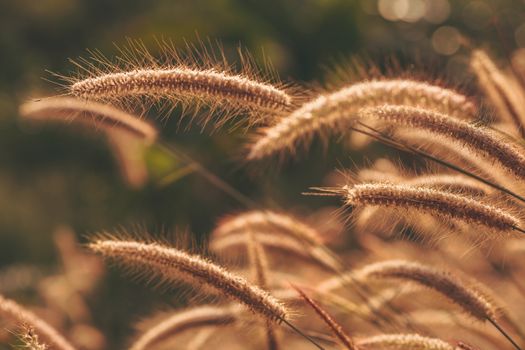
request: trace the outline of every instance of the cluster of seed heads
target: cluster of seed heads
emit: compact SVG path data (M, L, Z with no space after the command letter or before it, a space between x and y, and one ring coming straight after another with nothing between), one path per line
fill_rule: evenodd
M113 144L126 170L138 165L146 173L144 160L132 160L136 142L145 148L159 142L159 131L147 120L115 105L130 107L129 101L139 102L148 107L162 100L174 106L178 103L197 109L202 105L209 106L211 116L217 108L225 111L224 120L242 110L253 121L261 114L271 116L271 122L260 129L249 146L247 159L253 161L279 153L294 153L300 144L307 144L315 134L349 136L351 131L436 162L437 167L406 174L391 163L360 170L352 181L321 189L318 194L342 196L346 206L353 207L352 215L364 216L365 209L392 211L414 227L431 230L433 226L462 227L492 241L508 238L511 233L525 233L519 211L525 199L515 192L524 189L520 182L525 178L525 153L516 135L523 136L525 88L519 85L525 78L511 75L498 67L484 51L473 51L471 66L488 101L510 135L473 122L479 115L480 107L473 98L450 88L415 79L395 77L352 82L335 91L327 91L298 106L298 94L284 84L259 78L245 67L236 73L225 63L209 62L200 64L182 59L177 50L165 46L165 54L173 61L165 64L156 59L139 43L132 42L115 64L98 56L93 59L101 65L85 60L78 65L85 74L74 78L66 77L67 93L75 97L53 97L21 104L20 113L26 120L69 122L103 131ZM474 320L491 323L517 350L521 348L512 336L523 336L525 330L501 310L485 287L440 268L410 260L384 260L384 256L411 255L407 249L397 251L368 232L355 237L362 250L352 259L341 258L327 246L328 239L314 226L285 212L257 209L222 218L211 233L209 247L219 258L246 255L247 272L237 265L225 267L201 256L159 242L109 237L95 238L88 245L90 250L122 265L132 273L171 287L183 282L191 286L195 293L227 298L232 304L201 305L170 314L137 336L130 350L150 349L183 332L191 332L193 340L208 339L212 333L197 333L203 330L236 330L238 326L253 325L252 313L264 332L268 350L287 348L283 326L323 350L323 344L336 342L348 349L471 350L476 348L465 341L450 342L436 338L413 321L394 301L404 294L396 286L384 290L380 286L402 282L425 289L410 288L408 292L425 296L430 290L451 301ZM74 346L49 324L12 300L0 296L0 317L28 327L23 341L34 349L74 350ZM281 299L298 307L309 307L334 337L291 323L293 312ZM366 331L373 327L381 334L365 336L337 320L345 314L341 310L367 322ZM245 198L198 163L198 168L213 183L238 198ZM431 142L435 152L420 153L411 146L419 137ZM490 281L503 279L498 264L487 257ZM280 273L277 268L300 260L300 267L291 274ZM443 254L448 260L455 253L436 252L417 246L417 255ZM452 150L460 161L458 167L439 156ZM360 269L350 268L346 261L374 260ZM523 246L518 243L501 248L504 253L516 254ZM419 333L387 333L386 328L393 329L407 327ZM525 64L514 57L512 63L516 72L525 72ZM285 257L285 264L279 265L274 256L275 250ZM368 213L369 222L380 216ZM467 163L480 171L470 172ZM483 169L483 164L489 164L492 169ZM243 335L232 331L237 339ZM290 283L293 277L301 283Z

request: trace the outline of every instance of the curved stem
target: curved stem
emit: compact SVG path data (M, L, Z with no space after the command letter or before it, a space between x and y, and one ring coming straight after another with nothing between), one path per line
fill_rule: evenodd
M160 140L157 144L161 149L175 157L179 157L191 165L195 171L205 178L209 182L248 208L257 208L260 206L248 197L240 192L216 175L207 169L200 163L195 160L190 156L181 150L161 141Z
M504 337L513 345L515 349L520 350L521 350L520 346L514 341L510 335L505 332L497 322L490 318L488 318L488 320Z

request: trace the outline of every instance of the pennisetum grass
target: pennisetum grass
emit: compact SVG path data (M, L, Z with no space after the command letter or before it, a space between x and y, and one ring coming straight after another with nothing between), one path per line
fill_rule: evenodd
M470 65L478 79L479 85L498 112L497 115L509 122L513 124L521 137L525 136L525 132L523 122L525 119L525 109L521 101L525 96L519 93L523 90L516 88L516 83L511 76L505 75L497 66L486 52L482 50L474 50L471 56Z
M517 193L510 188L506 187L506 183L502 184L488 176L479 175L475 172L457 165L450 161L442 159L428 152L396 138L385 134L378 130L364 123L359 123L360 127L353 127L350 129L364 134L375 139L383 144L398 150L406 152L412 155L417 156L429 161L476 180L520 202L525 203L525 197Z
M268 276L269 272L268 260L263 245L258 241L256 236L249 226L245 230L248 256L254 279L259 287L264 289L268 289ZM268 350L277 350L281 348L276 331L271 322L266 321L266 333L268 348Z
M28 121L37 122L51 122L68 123L97 130L104 133L114 155L118 162L120 171L128 184L135 188L141 187L148 180L148 175L144 160L144 149L158 140L158 132L152 124L134 115L110 105L67 97L54 97L25 103L20 106L19 110L21 117Z
M446 342L439 339L426 337L418 334L383 334L375 336L355 340L359 349L379 349L402 350L455 350L453 346Z
M212 241L223 236L227 236L234 232L250 229L257 232L262 229L262 233L267 234L271 233L284 235L296 240L304 245L303 250L311 256L313 260L330 269L336 273L341 273L344 269L339 260L334 253L323 244L319 233L314 229L289 215L268 211L250 211L233 217L227 218L220 222L218 226L212 234ZM367 300L365 293L360 290L367 287L354 283L352 285L356 290L366 304Z
M288 311L285 306L272 296L238 276L232 274L223 268L197 255L191 255L183 251L156 243L145 243L133 241L106 239L108 240L97 240L89 244L90 249L125 265L140 271L147 271L154 274L159 278L169 283L175 283L179 281L184 281L196 287L204 287L211 291L232 299L242 304L256 314L270 321L283 321L288 315Z
M213 293L227 297L243 305L264 320L271 322L283 322L318 347L322 349L318 344L299 330L288 321L289 311L281 302L265 291L250 283L243 278L229 272L225 269L197 255L192 255L182 251L156 243L145 243L134 241L107 239L98 239L89 244L90 249L133 269L140 273L148 273L148 278L152 278L150 274L158 277L161 281L171 284L183 281L197 288L201 287Z
M216 236L221 236L244 230L248 227L255 229L265 230L270 232L277 232L288 235L299 241L303 241L313 245L317 245L322 243L322 238L319 233L315 229L296 218L288 214L276 212L268 210L257 210L240 213L238 215L226 217L219 221L216 228L211 235Z
M471 152L486 156L491 162L500 164L505 170L521 179L525 178L525 154L521 148L517 145L513 145L510 140L506 140L497 134L487 129L475 126L469 123L449 116L444 114L416 107L404 106L390 106L389 105L365 109L359 115L365 119L378 119L383 122L391 124L394 126L402 126L420 129L443 136L468 147Z
M482 293L464 283L458 278L447 272L441 271L418 263L399 260L391 260L367 265L359 270L359 274L365 278L389 278L400 279L414 282L434 290L458 305L468 314L480 321L494 320L497 316L497 307Z
M264 322L268 349L295 348L277 326L281 322L321 350L317 340L341 344L348 349L473 350L472 342L491 349L503 349L501 333L517 350L521 348L512 336L523 337L524 331L513 315L502 312L482 286L434 266L444 262L459 262L458 252L473 243L475 255L465 262L464 271L489 284L498 283L498 291L519 314L518 300L524 290L516 277L522 268L514 263L508 273L481 245L490 242L499 257L514 253L512 245L499 245L501 240L525 231L520 213L525 199L520 193L525 190L525 148L516 135L524 136L525 53L514 53L511 72L499 67L483 50L474 50L470 64L494 112L484 124L475 122L482 115L475 98L402 72L398 63L391 66L388 79L375 67L362 65L359 74L367 79L320 95L301 105L301 92L293 86L281 83L270 73L260 73L252 59L239 50L241 69L233 69L222 50L218 58L202 45L200 52L189 46L183 52L168 42L160 43L160 59L153 56L140 41L130 41L113 60L93 51L91 58L73 61L79 70L76 77L62 77L66 95L28 102L19 107L21 116L28 121L60 121L98 129L107 136L118 157L129 183L143 184L148 175L141 155L146 146L153 146L167 156L183 160L188 171L198 173L250 210L222 219L212 233L209 247L221 257L247 255L252 279L238 276L247 272L240 266L222 267L201 256L155 242L99 236L89 243L90 249L120 264L131 272L170 286L183 282L204 293L233 300L235 304L198 306L170 314L139 335L130 350L154 349L171 336L189 336L182 346L194 349L211 346L219 329L237 342L240 330ZM178 105L184 115L189 108L196 116L203 106L206 110L205 123L220 113L219 125L242 113L249 123L266 122L249 148L248 160L260 159L279 153L294 152L300 144L306 144L317 134L351 137L353 132L407 153L413 158L399 157L399 167L388 161L358 172L345 186L334 185L335 175L316 194L341 197L367 225L356 229L358 245L320 232L313 226L284 212L265 210L173 145L160 141L155 126L129 112L132 108L146 114L153 105L168 114ZM74 350L72 346L52 327L15 302L0 296L0 315L25 327L23 342L34 349ZM309 329L302 331L290 322L292 312L281 300L293 305L308 304L320 318L309 320L309 326L321 320L335 337ZM391 238L370 228L369 221L407 233L405 242L392 243ZM436 292L477 322L467 327L431 293ZM350 337L321 304L331 307L359 337ZM429 307L416 316L411 292L428 299ZM319 303L300 288L277 289L290 280L301 286L310 285ZM443 243L431 251L422 244L428 231ZM293 275L277 269L293 260ZM455 331L441 340L440 331L456 327ZM255 324L241 306L257 316ZM351 247L338 256L328 245L341 250ZM358 268L353 265L387 259ZM413 170L402 171L409 162L413 162ZM427 265L414 262L425 256ZM386 287L385 282L395 281L396 286ZM485 329L489 322L495 329Z
M478 201L464 195L424 187L400 184L380 183L362 183L364 184L346 185L340 188L319 190L340 194L344 199L347 206L354 207L361 207L374 206L386 208L412 210L438 216L443 218L457 220L470 224L474 224L482 226L499 236L509 234L515 231L523 233L520 220L504 208Z
M58 350L75 350L74 346L69 343L61 334L50 325L32 312L23 307L14 301L6 298L0 295L0 317L12 321L16 322L21 325L26 327L30 327L37 336L46 344Z
M257 240L264 248L268 253L277 252L302 260L306 262L310 262L332 272L337 266L326 260L324 255L320 256L314 248L307 246L293 238L268 233L264 231L256 231L254 234ZM232 253L236 255L234 250L246 248L247 242L247 236L243 233L234 233L223 236L212 236L210 240L209 249L216 254L226 257L231 256Z
M288 237L303 245L303 249L317 261L323 261L323 265L337 270L341 268L340 263L333 253L323 244L323 240L320 233L313 227L305 223L299 219L288 214L267 210L255 210L241 213L235 216L231 216L220 220L216 228L212 233L212 238L216 237L227 236L233 233L249 229L255 232L262 232L268 235Z
M127 46L120 49L120 54L112 61L96 51L89 60L82 58L78 61L72 61L79 69L78 77L69 77L59 76L65 83L66 92L82 99L119 102L126 104L136 101L143 105L146 100L150 104L160 101L167 103L171 109L180 103L185 108L192 108L197 111L201 106L208 106L212 112L220 110L225 114L223 120L242 112L254 114L273 114L289 110L294 104L294 94L291 89L274 78L265 78L274 72L258 73L251 57L239 50L242 66L240 70L234 71L222 53L219 59L205 51L203 55L188 46L187 53L177 49L169 42L160 43L160 58L154 57L142 42L129 41Z
M130 350L145 350L150 348L163 339L174 336L181 332L191 330L197 328L211 326L215 327L231 325L238 320L239 311L232 307L201 306L178 312L177 312L151 327L141 334L139 338L130 346Z
M353 120L358 112L367 107L374 107L386 104L414 106L437 111L450 115L472 118L475 114L476 107L467 97L452 90L422 82L410 80L391 79L393 80L384 80L368 81L348 86L329 94L322 95L300 107L271 126L260 130L260 134L250 146L247 158L251 160L263 158L284 150L294 150L296 144L302 141L306 143L314 133L325 133L347 131L348 122Z
M67 97L54 97L23 103L19 109L20 115L27 120L38 121L44 121L76 122L106 131L121 130L132 134L144 140L146 143L151 144L156 140L158 132L150 123L138 117L127 112L107 104Z
M360 274L371 278L390 279L399 279L413 282L434 290L460 307L469 315L481 322L489 321L496 329L502 333L516 349L521 349L510 336L502 329L497 320L499 311L497 306L494 305L490 298L473 283L466 283L451 273L413 262L398 260L391 260L367 265L360 270Z

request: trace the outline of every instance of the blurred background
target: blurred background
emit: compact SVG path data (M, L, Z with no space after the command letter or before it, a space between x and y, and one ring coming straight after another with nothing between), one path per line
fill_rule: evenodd
M53 125L31 129L18 121L18 105L28 99L58 94L56 79L49 71L67 75L75 69L68 59L88 55L85 49L98 49L109 57L117 52L114 45L124 45L127 37L142 40L155 53L155 38L168 38L181 45L183 41L196 42L198 37L219 40L233 60L236 47L240 44L260 60L264 54L273 63L282 80L326 84L330 72L354 55L382 64L390 57L397 57L407 69L427 68L430 74L468 83L471 78L465 66L471 47L483 46L501 60L507 59L512 51L525 45L525 4L520 0L235 0L111 0L0 0L0 292L32 305L44 305L42 293L35 293L35 283L41 287L44 276L57 274L65 268L64 250L73 234L82 243L89 235L105 230L126 229L172 239L180 232L190 232L197 242L207 235L219 217L246 208L195 173L172 181L161 181L180 169L180 163L159 150L148 150L146 161L150 179L142 186L129 186L119 172L119 166L103 137ZM331 170L362 163L365 155L345 152L332 145L326 150L316 143L308 155L286 163L277 171L274 165L263 167L241 164L237 157L246 135L240 130L230 134L226 128L210 134L199 127L179 128L177 110L168 118L161 119L152 112L150 117L161 129L166 142L175 143L238 190L257 202L307 215L327 203L300 194L312 186L319 185ZM90 322L106 334L109 348L120 348L130 333L131 323L160 306L178 306L182 301L166 291L145 287L111 269L86 302L93 311ZM25 279L9 279L14 269L26 271ZM367 151L366 158L373 158L374 149Z

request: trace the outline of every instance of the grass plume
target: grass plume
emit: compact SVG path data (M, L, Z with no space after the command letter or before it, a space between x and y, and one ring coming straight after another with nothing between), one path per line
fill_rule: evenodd
M454 347L448 343L439 339L427 337L417 334L382 334L375 336L359 339L355 342L360 349L364 350L368 349L403 350L454 350Z
M441 113L416 107L406 106L386 106L364 109L359 115L365 119L377 119L395 126L401 126L420 129L443 136L468 147L471 152L485 156L493 163L498 163L508 172L521 179L525 179L525 154L519 145L513 143L488 129L475 126L469 123L449 116Z
M177 312L148 329L138 337L129 348L131 350L145 350L150 348L167 337L173 336L181 332L202 327L212 326L216 327L230 325L238 320L238 313L234 308L209 306L201 306L178 312Z
M301 142L308 143L315 133L324 134L346 132L349 121L352 121L363 108L380 106L386 104L415 106L465 118L471 118L475 116L476 107L467 97L452 90L422 82L410 80L393 79L391 80L377 80L367 81L351 85L334 92L321 95L280 119L272 126L261 129L254 143L249 146L248 160L260 159L282 151L294 151L297 144Z
M125 111L107 104L67 97L54 97L23 103L19 109L20 115L25 119L35 121L53 121L78 123L107 131L120 130L130 133L144 140L146 143L151 144L156 140L158 132L150 123L140 118Z
M110 59L98 52L91 52L92 57L87 59L83 58L72 62L78 69L77 77L59 76L65 83L65 88L68 93L82 99L117 102L125 105L136 104L148 107L159 102L170 110L180 103L184 109L192 109L196 112L204 105L210 109L210 116L219 110L225 120L244 112L257 116L278 113L289 110L294 104L294 92L284 84L279 82L271 68L264 73L260 73L251 56L239 49L238 53L241 69L234 70L232 65L227 62L221 47L201 43L203 50L199 52L189 45L183 50L176 48L172 42L168 41L159 42L159 57L155 57L142 42L129 40L126 46L119 49L120 53L114 59ZM212 50L219 51L219 55L211 54Z
M96 240L89 244L90 249L133 269L155 275L167 283L175 283L183 281L197 288L202 287L212 292L232 299L245 306L254 313L267 320L280 322L288 317L288 310L283 304L266 292L250 283L244 279L229 272L225 269L197 255L191 255L183 251L156 243L145 243L134 241L103 239Z
M380 183L362 183L364 184L346 185L341 188L327 191L336 192L344 197L346 205L353 207L375 206L379 207L410 210L439 216L443 218L459 220L468 224L475 224L480 225L499 235L512 233L514 231L522 232L520 220L503 208L481 202L464 195L428 188L400 184Z

